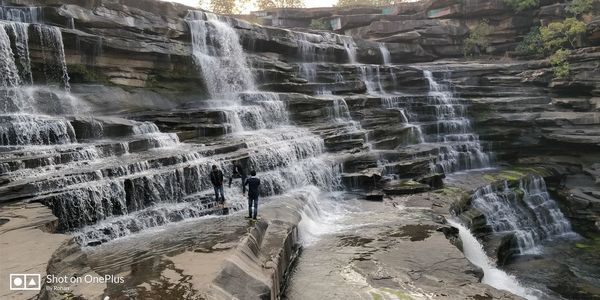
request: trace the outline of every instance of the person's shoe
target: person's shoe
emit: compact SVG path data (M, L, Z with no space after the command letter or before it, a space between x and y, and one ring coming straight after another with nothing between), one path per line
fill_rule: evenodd
M245 219L252 219L252 217L250 216L246 216Z

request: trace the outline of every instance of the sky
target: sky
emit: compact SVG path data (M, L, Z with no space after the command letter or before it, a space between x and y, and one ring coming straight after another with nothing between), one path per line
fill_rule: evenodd
M337 0L304 0L305 6L306 7L329 7L333 5L333 4L337 2ZM162 0L165 1L176 2L184 4L190 6L194 7L198 6L198 0ZM246 13L257 9L251 5L251 6L246 7L245 12Z

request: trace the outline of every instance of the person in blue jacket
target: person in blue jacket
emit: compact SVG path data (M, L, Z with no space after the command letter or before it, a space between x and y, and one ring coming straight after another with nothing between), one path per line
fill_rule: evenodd
M245 181L244 186L248 184L248 204L249 214L248 218L256 220L257 219L257 215L258 203L259 193L260 179L256 178L256 171L252 170L250 174L251 176Z

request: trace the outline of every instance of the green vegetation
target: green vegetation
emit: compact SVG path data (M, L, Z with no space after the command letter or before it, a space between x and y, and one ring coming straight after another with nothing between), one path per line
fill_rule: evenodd
M594 253L600 253L600 235L594 235L589 239L582 242L575 243L575 247L581 249Z
M540 28L534 27L524 38L517 48L517 52L523 55L538 55L542 54L547 55L553 68L555 78L566 78L570 73L570 66L567 60L572 51L568 49L573 49L578 46L580 35L586 31L586 24L574 17L570 17L560 21L551 23Z
M591 12L595 1L598 1L596 0L573 0L568 3L566 7L566 11L572 15L574 16L578 16Z
M504 0L503 2L512 9L516 12L521 12L538 6L539 4L539 0Z
M76 83L88 83L92 82L97 83L108 83L109 81L108 77L104 74L97 71L96 68L87 66L80 64L70 64L67 66L68 72L69 70L70 81Z
M574 49L577 45L577 41L580 34L585 32L586 28L585 23L574 18L567 18L561 22L554 22L540 29L540 34L545 50L553 52L563 47L569 46Z
M574 18L567 18L561 22L554 22L540 29L540 38L542 42L543 48L546 53L551 53L549 58L552 66L555 77L560 78L566 78L570 73L570 66L567 59L571 52L568 48L576 48L580 34L584 33L586 29L585 23Z
M526 35L521 43L517 46L516 50L519 54L524 55L530 55L543 54L543 42L541 38L540 31L539 27L536 26L531 28L530 32Z
M549 170L541 167L513 167L509 169L504 169L497 171L489 173L484 174L483 178L490 183L500 181L506 180L511 181L517 181L526 176L530 174L535 174L541 176L547 176L552 175Z
M304 7L304 1L302 0L257 0L256 3L258 9L263 10L277 8L297 8ZM217 1L223 1L221 0L214 0Z
M199 0L199 5L204 8L219 14L241 14L249 5L253 1L249 0ZM257 0L255 3L256 7L260 10L279 8L297 8L304 7L304 0Z
M197 3L203 8L219 14L241 14L243 11L245 6L249 4L251 0L201 0Z
M386 0L338 0L335 6L340 7L376 7L393 5L394 4L402 1Z
M570 73L570 65L566 58L571 54L571 50L565 49L559 49L553 54L549 57L551 65L553 66L553 71L556 78L563 78L567 77Z
M443 188L433 191L434 193L443 195L449 198L452 198L461 199L465 197L468 197L469 194L464 190L460 188L451 186L444 186Z
M471 30L469 36L464 40L463 45L463 52L466 57L471 54L480 53L482 49L486 48L489 44L489 40L488 35L493 32L493 28L489 24L488 19L483 19Z
M309 27L310 29L321 30L330 30L331 28L328 22L318 19L313 19L310 24Z
M397 299L404 300L410 300L413 298L411 297L403 291L389 288L380 288L381 291L394 295Z
M374 292L370 292L371 296L373 300L383 300L384 298L380 295Z

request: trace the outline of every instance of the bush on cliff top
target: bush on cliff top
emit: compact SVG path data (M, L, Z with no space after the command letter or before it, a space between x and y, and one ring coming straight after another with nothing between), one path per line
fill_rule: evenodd
M489 44L489 40L488 35L493 32L493 28L489 24L488 19L483 19L470 31L469 35L463 42L463 52L465 56L476 54L480 53L481 49L485 49Z
M336 4L333 6L340 7L362 7L366 6L369 7L373 7L388 6L401 1L387 0L338 0Z
M313 19L310 24L309 27L310 29L319 30L331 30L331 25L330 27L329 23L319 19Z
M560 22L554 22L540 28L535 27L526 35L524 39L519 45L516 50L521 54L525 55L544 54L549 55L549 61L552 66L555 77L559 78L563 78L568 76L570 72L570 66L567 59L571 53L571 49L578 47L578 40L580 35L586 31L586 24L574 18L567 18Z
M599 0L573 0L568 3L566 7L566 11L572 15L575 16L579 16L587 13L592 11L594 4L594 2Z
M504 3L512 9L517 12L521 12L538 6L539 4L539 0L503 0Z

